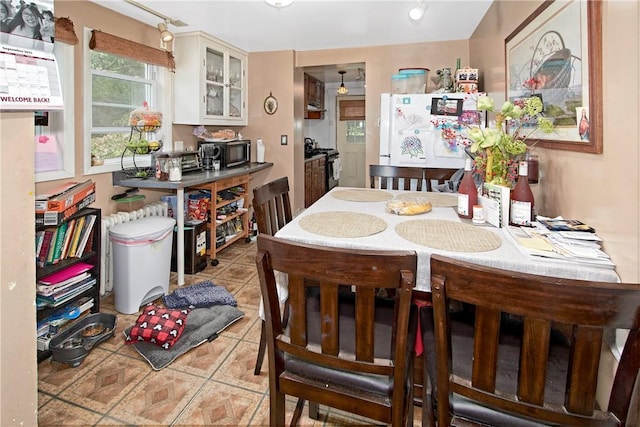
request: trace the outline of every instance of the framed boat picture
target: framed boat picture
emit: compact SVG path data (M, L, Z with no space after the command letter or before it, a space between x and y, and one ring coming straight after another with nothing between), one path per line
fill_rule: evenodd
M507 99L517 104L519 100L533 96L541 97L544 105L543 115L553 121L554 129L551 134L535 130L526 143L548 148L601 154L603 149L602 132L602 14L600 1L575 0L563 1L547 0L538 8L505 39L506 83Z

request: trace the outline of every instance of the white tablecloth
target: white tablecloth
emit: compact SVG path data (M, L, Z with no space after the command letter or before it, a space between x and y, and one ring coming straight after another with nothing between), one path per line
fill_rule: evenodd
M430 291L430 254L438 254L491 267L556 277L598 281L619 282L619 277L613 269L591 266L563 261L536 259L523 255L503 230L487 225L482 227L500 236L502 243L500 247L494 250L483 252L454 252L434 249L413 243L399 236L395 231L395 226L404 221L419 219L440 219L452 221L461 221L453 208L434 207L431 212L414 216L400 216L386 212L386 202L359 202L340 200L330 195L336 191L346 190L344 187L336 187L329 192L276 233L277 237L294 241L318 245L346 248L384 250L413 250L418 254L417 290ZM345 211L370 214L382 219L389 225L384 231L367 237L347 238L329 237L308 232L300 227L299 220L316 212ZM396 196L403 191L385 190Z

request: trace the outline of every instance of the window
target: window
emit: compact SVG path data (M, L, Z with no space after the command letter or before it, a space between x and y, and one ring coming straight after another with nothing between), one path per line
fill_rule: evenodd
M164 68L136 60L108 53L92 50L85 46L86 77L85 82L85 142L84 165L85 174L103 173L132 167L134 160L137 167L147 167L150 163L150 155L135 154L135 160L132 152L125 151L127 142L142 139L162 139L163 129L152 134L133 131L129 124L130 113L135 109L141 107L145 101L155 110L163 111L167 74ZM86 40L91 39L91 30L85 29Z
M64 106L63 110L56 110L40 112L36 112L35 123L35 182L42 182L73 177L75 173L74 155L75 151L75 141L74 120L64 118L74 118L74 46L69 44L55 42L54 47L54 52L58 66L63 97Z
M346 120L346 126L345 139L347 144L365 144L366 140L365 136L366 124L365 120Z

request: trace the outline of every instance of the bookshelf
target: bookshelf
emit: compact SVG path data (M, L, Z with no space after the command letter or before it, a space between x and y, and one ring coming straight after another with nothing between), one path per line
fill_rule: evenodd
M88 270L89 275L95 282L87 280L83 286L74 287L73 285L54 293L58 295L65 291L70 291L69 296L56 299L51 295L45 296L37 292L37 321L40 329L43 322L55 314L72 308L77 305L84 308L77 319L70 319L66 323L58 325L58 333L71 325L88 313L100 312L100 290L101 222L101 213L100 209L86 207L80 210L58 225L54 226L36 225L36 286L45 278L57 273L64 273L68 269L86 264L91 266ZM37 242L42 231L47 231L55 234L51 237L51 242L59 241L57 252L54 243L49 243L49 247L53 246L53 252L50 257L38 252L38 246L43 252L44 236L42 245ZM38 362L50 357L51 351L41 349L43 344L39 339ZM84 236L78 225L92 223ZM93 305L89 307L86 301L93 299ZM75 253L72 251L75 242ZM93 282L89 286L87 282ZM45 302L50 305L43 305Z

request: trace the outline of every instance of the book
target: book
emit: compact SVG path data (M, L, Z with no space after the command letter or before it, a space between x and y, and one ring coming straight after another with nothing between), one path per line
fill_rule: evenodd
M43 296L49 296L68 288L82 281L88 277L90 277L91 273L87 271L64 281L54 284L47 285L43 284L36 284L36 294Z
M80 241L76 250L75 257L80 257L84 254L86 244L91 233L96 219L96 215L87 215L86 218L87 218L80 237Z
M61 255L61 259L66 259L68 254L68 251L71 239L72 236L75 228L76 219L73 219L68 222L67 231L66 231L63 245Z
M46 261L49 250L53 237L55 233L55 228L49 228L44 231L44 235L42 245L40 249L38 256L38 266L43 267L46 265Z
M68 257L75 257L76 252L82 229L86 220L86 216L81 216L83 217L78 218L76 222L74 232L70 246Z
M51 243L49 247L46 259L46 264L53 264L53 261L57 242L60 236L60 227L59 227L55 229L54 234L52 238Z
M482 194L479 198L479 203L484 208L486 221L499 228L508 226L509 220L510 196L511 191L509 187L494 184L484 183L482 187Z
M52 263L55 264L59 262L61 258L62 248L64 246L64 242L66 235L66 231L68 227L68 223L64 222L58 227L55 247L54 248L54 252L53 256Z
M81 185L62 195L56 197L47 201L47 207L45 211L40 211L36 210L36 213L42 213L49 211L61 212L80 202L90 194L95 192L95 183L89 179L85 184Z
M45 230L41 230L36 232L36 244L35 249L36 247L35 255L37 261L44 239Z
M90 277L78 283L71 288L63 290L59 293L54 294L50 296L46 296L36 295L36 302L37 306L41 307L45 306L50 307L56 307L65 303L84 292L93 287L97 282L96 277Z
M37 281L38 284L43 284L47 285L56 284L62 282L89 270L93 268L94 266L90 264L82 262L78 262L57 272L42 278Z
M552 231L574 231L595 233L596 230L592 227L578 220L572 219L549 218L547 219L538 219L537 221L548 229Z
M38 194L35 197L35 207L36 211L41 210L46 210L48 200L59 195L69 191L80 184L79 182L68 182L58 186L47 192Z
M72 216L84 208L88 206L96 200L95 190L80 201L61 212L55 211L36 212L35 216L36 220L36 226L58 225L67 220Z

